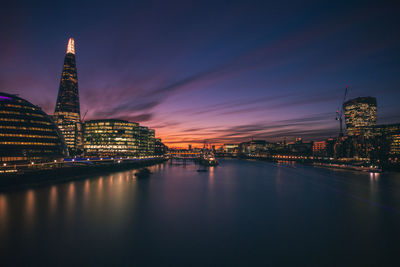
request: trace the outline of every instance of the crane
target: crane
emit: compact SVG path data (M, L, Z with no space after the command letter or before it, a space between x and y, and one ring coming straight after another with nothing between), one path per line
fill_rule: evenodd
M345 89L345 91L342 103L341 102L341 107L337 109L336 114L336 120L338 120L340 125L339 137L342 137L344 135L343 130L343 104L345 103L346 97L348 93L349 86L347 85Z
M83 123L88 112L88 111L87 109L83 116L81 122L82 120L82 124Z

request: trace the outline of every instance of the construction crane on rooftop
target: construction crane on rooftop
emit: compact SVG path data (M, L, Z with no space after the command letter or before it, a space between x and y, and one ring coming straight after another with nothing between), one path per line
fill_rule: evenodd
M345 91L344 95L343 100L340 107L339 106L336 112L336 120L338 120L340 125L339 137L340 137L344 136L343 129L343 106L346 100L346 99L348 92L349 86L347 85L345 89Z
M88 112L88 111L87 109L83 116L81 120L82 123L84 123L86 116Z

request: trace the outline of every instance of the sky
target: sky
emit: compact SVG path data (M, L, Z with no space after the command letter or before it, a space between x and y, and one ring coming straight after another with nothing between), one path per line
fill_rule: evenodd
M111 118L133 121L155 129L158 137L170 147L202 146L204 141L217 145L259 139L271 141L291 140L299 136L306 140L317 140L337 136L339 127L335 113L342 103L345 87L349 85L348 99L360 96L375 96L378 102L378 124L400 122L400 32L398 28L400 21L398 1L215 1L166 0L154 1L71 1L7 1L0 10L0 91L18 95L41 107L49 114L53 115L68 38L75 38L81 111L82 117L87 110L85 120Z

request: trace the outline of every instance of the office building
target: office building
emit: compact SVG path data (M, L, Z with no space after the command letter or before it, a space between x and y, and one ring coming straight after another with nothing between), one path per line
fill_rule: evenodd
M148 143L147 156L153 156L155 152L155 130L153 129L149 129L148 132Z
M85 155L90 157L121 157L136 156L138 149L134 135L134 130L138 125L137 123L114 119L107 119L103 120L92 120L84 122L84 145Z
M343 105L344 114L347 131L349 136L360 135L363 128L367 127L373 127L376 125L377 115L377 103L376 98L372 97L360 97L346 101Z
M149 128L144 126L139 126L138 129L137 135L136 137L138 145L138 156L140 157L144 157L148 155L149 145Z

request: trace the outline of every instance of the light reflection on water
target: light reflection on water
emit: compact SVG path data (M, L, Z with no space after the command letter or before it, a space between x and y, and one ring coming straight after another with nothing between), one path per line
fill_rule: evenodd
M26 263L23 259L36 259L38 264L57 263L59 258L65 259L61 265L88 264L142 264L165 265L170 262L179 265L192 265L194 258L197 265L221 264L236 265L256 263L297 263L311 257L316 265L325 265L325 260L334 252L337 256L333 262L339 264L341 259L346 259L346 263L368 264L377 262L381 265L394 257L400 222L400 175L393 173L367 173L320 169L284 162L277 164L254 161L222 160L220 166L208 168L208 172L196 172L200 168L192 163L180 164L165 163L149 168L153 173L149 179L137 179L134 170L100 176L88 179L22 190L0 193L0 247L4 252L5 260L13 259L17 263ZM93 261L84 255L97 255ZM42 256L41 251L48 251L47 256ZM284 257L290 251L291 258ZM155 250L158 256L154 257Z

